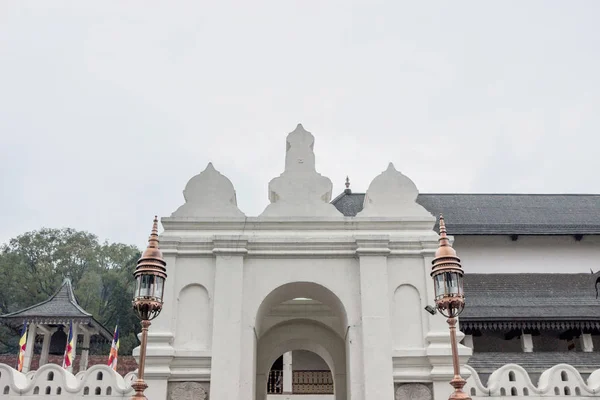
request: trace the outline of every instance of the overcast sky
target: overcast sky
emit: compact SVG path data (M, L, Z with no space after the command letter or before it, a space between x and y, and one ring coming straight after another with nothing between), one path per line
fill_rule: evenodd
M389 160L416 183L421 192L514 192L599 193L600 105L600 1L408 1L218 1L40 1L0 1L0 211L0 242L39 227L71 227L97 234L99 238L144 246L154 215L167 216L183 203L182 191L189 178L203 170L209 161L235 184L239 208L250 216L260 214L268 203L267 182L283 171L286 135L300 122L314 134L318 171L334 181L334 196L343 190L344 178L349 174L353 191L365 191L373 178L386 168Z

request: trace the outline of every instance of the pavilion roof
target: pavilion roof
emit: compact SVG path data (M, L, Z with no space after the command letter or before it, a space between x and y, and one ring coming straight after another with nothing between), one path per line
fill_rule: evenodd
M70 279L66 278L59 289L51 296L47 300L15 312L0 316L0 321L10 325L19 325L25 322L32 322L49 325L67 325L70 321L82 323L86 323L92 327L98 329L100 335L104 336L108 340L112 340L112 334L99 322L79 305L75 297Z

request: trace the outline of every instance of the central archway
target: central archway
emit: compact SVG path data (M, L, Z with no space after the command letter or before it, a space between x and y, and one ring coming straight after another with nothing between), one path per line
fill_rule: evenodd
M347 386L347 370L345 334L347 323L347 318L345 308L339 298L328 288L312 282L293 282L282 285L270 292L259 306L255 324L258 341L256 351L256 400L267 399L267 382L271 366L282 354L300 350L308 351L316 354L327 364L333 378L334 394L336 400L346 400Z

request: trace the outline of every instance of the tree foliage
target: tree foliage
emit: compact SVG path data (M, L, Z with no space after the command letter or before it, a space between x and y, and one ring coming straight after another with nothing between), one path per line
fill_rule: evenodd
M131 307L131 301L133 294L133 274L140 251L134 246L117 243L100 243L95 235L69 228L61 229L44 229L25 233L0 246L0 314L10 313L38 303L45 300L57 291L65 277L70 277L78 303L101 323L111 331L118 322L120 333L120 354L129 354L138 343L136 335L141 329L139 322ZM6 327L0 327L0 353L15 352L18 333Z

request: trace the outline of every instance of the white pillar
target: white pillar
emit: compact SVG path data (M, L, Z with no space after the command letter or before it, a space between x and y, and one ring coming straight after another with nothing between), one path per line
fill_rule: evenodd
M52 335L53 333L55 331L47 327L43 327L43 343L41 352L40 357L39 365L40 367L48 363L49 349ZM41 325L40 328L42 328Z
M24 363L22 373L26 373L30 371L31 363L34 354L34 350L35 340L37 332L37 323L29 323L27 330L27 334L26 349L24 357Z
M252 363L255 363L251 348L242 347L242 330L247 327L242 327L243 283L244 256L247 252L244 241L223 240L215 239L214 244L214 252L216 256L216 266L215 270L212 353L210 398L222 400L238 400L244 398L252 399L254 395L253 391L247 393L241 387L243 383L241 373L244 367L243 363L248 364L247 358L252 358ZM252 369L250 377L246 371L245 379L256 380L255 373ZM238 248L241 243L242 247Z
M473 335L465 335L463 341L464 346L474 349Z
M80 363L80 367L79 372L87 370L88 364L89 353L90 341L91 334L87 329L83 329L83 339L81 355Z
M521 335L521 345L523 352L533 352L533 346L532 335L523 333Z
M283 393L292 393L293 372L292 361L292 351L283 354Z
M582 333L580 337L580 341L582 350L584 352L593 352L594 347L592 339L591 334L587 333Z
M389 248L387 239L363 239L357 238L357 253L359 257L360 287L363 355L364 399L393 399L394 394L392 355L391 357L392 343L387 258Z

